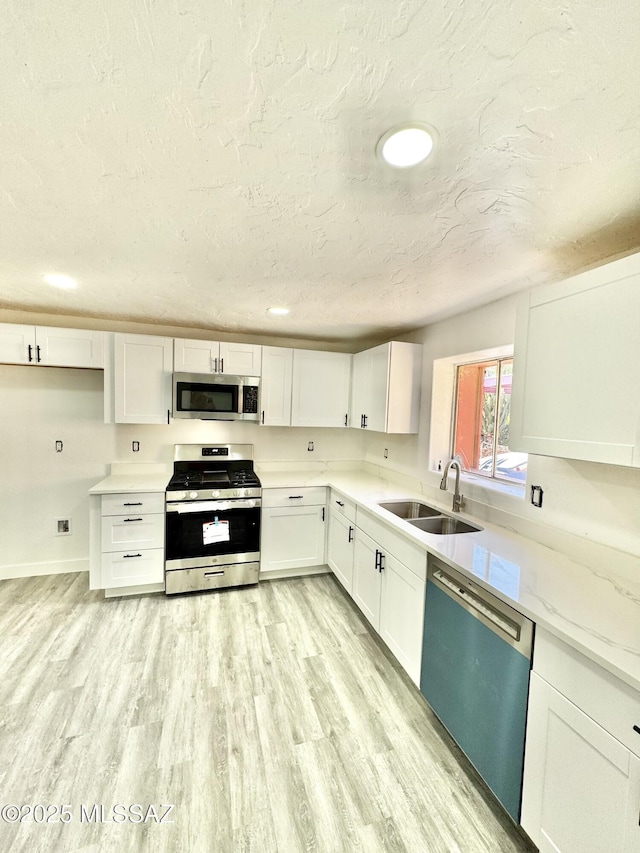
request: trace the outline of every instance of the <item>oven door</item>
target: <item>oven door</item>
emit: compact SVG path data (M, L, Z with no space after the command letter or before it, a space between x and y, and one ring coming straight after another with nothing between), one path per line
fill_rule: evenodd
M166 570L194 568L241 562L259 561L260 539L260 499L240 499L221 501L190 501L170 503L166 507Z

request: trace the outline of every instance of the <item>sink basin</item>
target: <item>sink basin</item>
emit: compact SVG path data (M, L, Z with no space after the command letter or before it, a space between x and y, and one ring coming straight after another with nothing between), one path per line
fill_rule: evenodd
M439 517L408 519L411 524L426 532L439 535L447 535L481 531L482 528L468 523L459 519L446 516L437 516Z
M426 518L432 516L441 516L441 511L432 507L417 501L398 500L387 502L379 503L378 506L392 513L398 517L406 520Z

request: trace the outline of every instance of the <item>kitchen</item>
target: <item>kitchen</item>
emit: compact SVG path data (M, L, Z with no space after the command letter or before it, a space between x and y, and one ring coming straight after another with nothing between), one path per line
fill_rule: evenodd
M80 287L76 293L62 291L48 304L36 287L29 284L29 274L15 276L21 293L10 292L9 280L18 268L30 270L34 262L15 259L15 268L7 271L0 320L9 324L104 330L109 332L182 338L248 342L258 345L353 353L390 339L423 344L420 416L417 434L395 435L355 429L260 426L252 423L188 423L174 420L170 424L105 423L103 371L6 364L0 366L2 380L2 454L7 487L2 494L2 578L65 576L88 572L90 553L89 490L107 475L112 462L164 466L170 472L175 444L244 443L254 445L255 463L264 485L275 482L268 476L282 470L320 472L364 467L384 477L417 478L426 490L426 498L444 500L438 493L437 461L448 458L446 443L435 450L435 422L443 417L432 411L435 364L464 353L473 353L514 344L518 295L487 289L492 298L480 303L476 294L466 295L475 302L457 310L440 302L443 317L429 316L423 323L409 323L397 331L392 318L385 329L378 326L374 331L370 305L362 299L362 291L355 295L360 304L360 319L344 332L335 313L331 320L334 332L316 322L323 302L338 304L338 295L327 282L325 296L320 300L310 286L306 307L304 295L290 318L301 320L305 307L310 311L306 327L287 325L287 319L277 320L277 326L246 322L247 332L232 317L227 328L208 315L205 323L197 323L195 313L177 316L176 291L164 283L157 285L165 293L165 309L152 323L145 321L150 292L142 300L139 293L130 294L139 304L128 307L126 316L118 313L117 303L127 295L121 281L113 288L113 301L107 313ZM544 490L544 503L539 509L529 502L529 493L515 495L507 490L488 490L475 482L464 483L465 496L481 525L504 522L508 513L507 527L586 566L616 563L618 574L626 579L630 590L637 589L638 530L638 470L620 465L530 455L527 486L540 483ZM633 243L633 227L625 228L624 217L606 233L602 223L598 239L578 239L599 230L586 219L576 217L575 228L580 229L572 242L569 225L563 233L566 255L536 278L528 270L534 270L537 258L505 249L497 266L503 265L503 278L500 281L520 279L528 286L553 281L639 248ZM54 630L48 641L45 633L36 643L45 651L53 643L49 678L63 674L63 662L71 656L74 640L73 622L64 624L71 632L65 638ZM51 220L52 233L41 248L10 231L16 245L38 261L34 265L65 265L65 256L55 252L47 240L67 240ZM98 714L106 701L98 696L94 710L83 699L73 724L59 730L73 748L69 755L82 748L82 738L93 712ZM183 755L169 747L171 727L178 724L179 712L173 709L166 723L164 742L167 750L156 764L168 773L169 766L178 774L192 756L193 744L184 745ZM378 173L376 192L390 194L400 218L406 219L401 200L411 195L410 179L398 178L402 192ZM110 610L117 615L109 639L114 643L130 624L116 607L142 614L150 598L121 602ZM363 824L366 828L386 818L386 831L393 834L392 805L402 814L398 789L387 788L386 808ZM395 304L410 300L410 295L398 280L396 293L382 290L377 300L383 312L397 311ZM183 664L193 652L188 636L181 632L173 665L176 680L184 678ZM158 696L150 692L138 714L149 726L159 725ZM133 729L130 743L132 759L145 768L152 759L144 755L143 742L136 744ZM15 686L12 714L25 709L31 688ZM18 634L11 632L8 650L27 661L37 652L22 649ZM163 618L169 624L180 618L182 599L169 600ZM393 776L388 766L367 777L378 792L381 778L390 783ZM408 682L401 683L414 715L421 699ZM381 654L360 621L356 631L368 650ZM140 664L132 645L124 650L130 672L138 672ZM22 202L33 214L40 210L27 207L28 175L20 170ZM218 609L220 595L201 596L198 615L205 606ZM75 670L67 684L78 693L86 673ZM611 180L615 203L624 207L621 183ZM101 221L96 211L96 228L116 229L118 240L124 240L116 225ZM484 811L495 832L501 821L488 806ZM119 774L129 784L133 778L133 769L124 762ZM441 162L445 167L448 155L442 144L444 131L439 121ZM356 659L372 678L371 662L361 653ZM286 583L274 584L274 591L266 594L287 596ZM241 641L227 633L226 640L238 655ZM434 253L433 266L443 272L446 260ZM55 691L40 696L39 702L55 702ZM76 785L67 795L77 799L85 795ZM619 162L634 162L629 152L620 151ZM269 782L285 783L277 767ZM372 847L376 836L374 829L363 830ZM282 288L278 302L293 294L293 288ZM68 521L70 532L58 532L58 521ZM383 737L371 722L368 738ZM252 746L248 738L244 758L250 764ZM8 217L10 230L18 227L19 216ZM439 753L454 776L461 772ZM369 199L377 211L379 199L371 189ZM108 290L108 278L100 279L98 290ZM459 249L455 241L448 248L452 258ZM310 645L319 641L304 637L297 642ZM306 753L308 770L317 756ZM253 598L249 609L256 611L262 606ZM612 218L602 200L603 219ZM557 212L567 215L559 196ZM92 787L92 795L97 802L102 792ZM54 613L64 612L64 596ZM113 708L117 708L120 698L115 688ZM267 739L273 732L263 729L260 736ZM387 849L393 849L393 837L387 837ZM31 780L38 769L37 760L31 769ZM276 649L277 629L270 631ZM301 717L313 732L309 716ZM86 781L77 764L80 784ZM415 211L421 228L424 216ZM415 318L422 316L410 302ZM96 599L91 599L90 613L94 611ZM207 302L190 300L198 307ZM18 718L11 717L14 732ZM67 770L74 765L67 757ZM225 300L237 285L231 285ZM232 604L238 614L241 604ZM445 299L434 292L433 299ZM468 794L477 800L482 794Z

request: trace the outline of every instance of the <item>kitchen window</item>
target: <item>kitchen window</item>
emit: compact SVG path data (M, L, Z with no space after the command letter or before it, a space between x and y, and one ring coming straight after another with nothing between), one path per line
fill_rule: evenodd
M463 470L469 473L493 479L525 484L527 473L527 454L509 451L509 438L511 391L513 358L496 358L457 365L454 401L454 421L452 454L461 457Z

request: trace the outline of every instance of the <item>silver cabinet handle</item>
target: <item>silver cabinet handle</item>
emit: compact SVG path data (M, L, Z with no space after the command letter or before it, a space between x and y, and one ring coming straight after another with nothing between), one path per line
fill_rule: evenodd
M214 368L213 372L216 373L218 372L218 366L217 368L218 362L218 358L216 357L215 356L213 360L214 362Z
M222 356L220 359L220 373L224 373L224 369L223 364L224 360Z
M224 570L220 570L222 571L217 571L205 572L204 575L205 578L211 577L215 577L224 576L225 573Z

